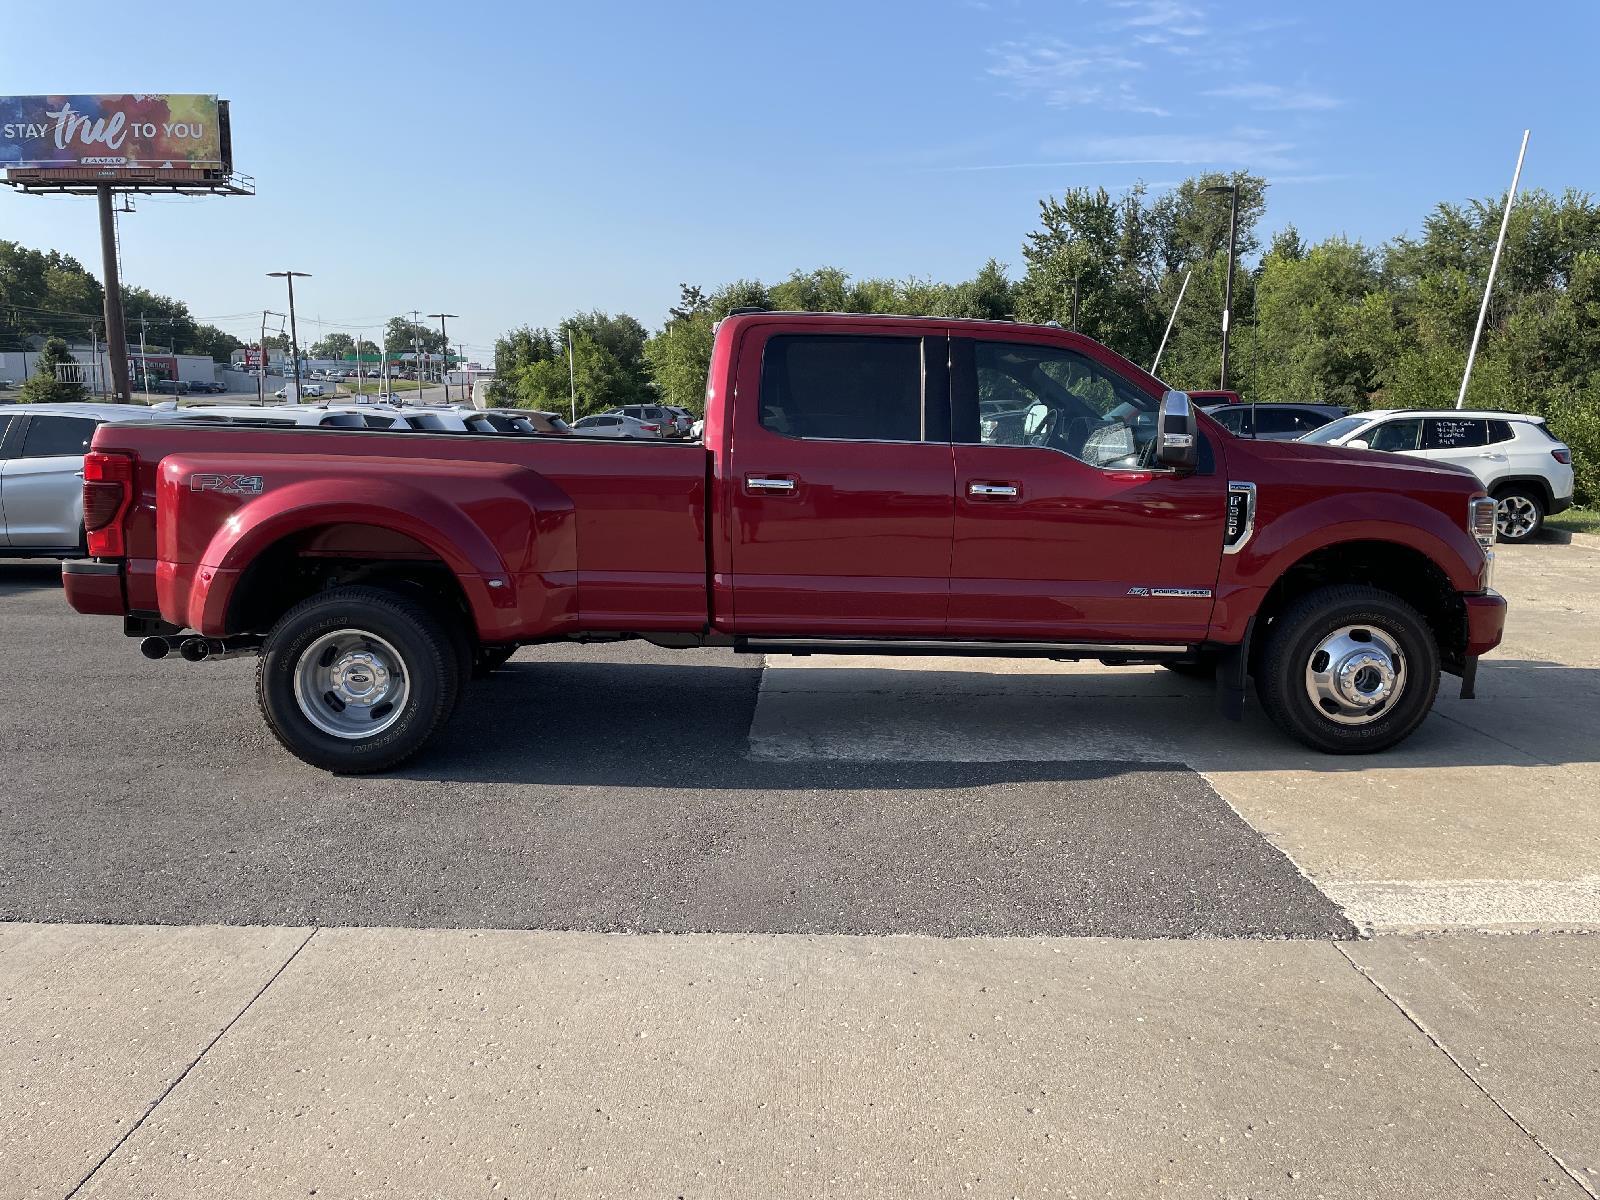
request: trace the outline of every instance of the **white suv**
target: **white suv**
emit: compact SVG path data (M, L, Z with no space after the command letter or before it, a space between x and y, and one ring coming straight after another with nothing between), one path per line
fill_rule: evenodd
M1565 510L1572 505L1574 479L1570 448L1549 434L1543 417L1505 412L1443 410L1379 410L1343 417L1303 436L1301 441L1404 454L1463 467L1477 476L1498 503L1497 531L1502 542L1526 542L1537 534L1547 514Z

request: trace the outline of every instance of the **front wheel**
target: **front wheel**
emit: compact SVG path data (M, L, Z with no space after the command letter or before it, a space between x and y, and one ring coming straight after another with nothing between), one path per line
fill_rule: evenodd
M462 674L453 640L430 610L404 596L375 587L349 586L318 594L290 610L267 636L258 669L257 686L259 704L273 733L292 754L309 764L338 774L360 774L390 769L418 752L444 725L454 707Z
M1499 540L1508 543L1521 543L1529 541L1536 536L1542 527L1546 509L1542 498L1534 489L1523 487L1507 487L1496 494L1496 527Z
M1415 609L1395 595L1370 586L1343 585L1322 588L1302 596L1271 622L1256 675L1257 692L1266 713L1281 729L1309 747L1332 754L1372 753L1396 745L1415 731L1431 709L1439 684L1439 653L1431 628Z

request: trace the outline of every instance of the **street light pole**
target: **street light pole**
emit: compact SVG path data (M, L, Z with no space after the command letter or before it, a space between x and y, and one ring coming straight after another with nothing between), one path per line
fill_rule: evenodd
M1228 369L1232 298L1237 232L1238 182L1214 186L1204 189L1209 193L1230 193L1230 212L1227 272L1225 286L1224 311L1222 319L1221 364L1219 388L1226 391L1228 384Z
M293 281L294 277L310 277L310 273L289 270L278 272L269 272L268 277L287 279L292 360L292 386L294 403L300 403L300 366L295 313L295 303Z
M430 319L436 318L440 321L441 337L441 356L442 360L441 373L441 382L444 388L444 399L447 406L450 400L449 387L446 376L448 368L448 341L446 329L446 318L457 318L460 314L442 313L428 314Z

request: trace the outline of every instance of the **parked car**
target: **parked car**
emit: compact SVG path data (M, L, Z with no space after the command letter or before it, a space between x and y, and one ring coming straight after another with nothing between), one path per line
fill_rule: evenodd
M682 438L690 437L695 423L695 418L688 410L677 406L663 406L664 411L667 415L670 421L674 436Z
M1574 476L1571 449L1549 433L1543 417L1512 412L1440 410L1379 410L1347 416L1304 436L1301 441L1392 453L1463 468L1477 477L1497 503L1497 533L1501 542L1527 542L1539 532L1547 515L1568 509L1573 501Z
M1245 404L1240 403L1204 404L1203 409L1232 434L1266 440L1292 440L1348 414L1349 410L1346 406L1294 403Z
M630 405L608 410L602 415L619 415L638 421L646 427L653 425L657 427L653 435L665 438L679 436L677 428L675 412L665 406L651 404L649 405ZM683 432L687 433L688 427L693 421L684 424Z
M74 403L58 405L0 405L0 557L64 557L83 553L83 458L96 428L106 421L151 421L172 415L172 409L135 405Z
M647 422L637 418L617 413L602 413L581 418L570 427L575 435L589 437L662 439L664 435L661 422Z
M180 421L291 427L319 427L357 429L368 427L367 422L358 414L338 409L332 410L314 405L284 404L280 405L216 405L196 406L180 410L176 415Z
M164 379L153 380L151 390L158 392L164 392L179 395L188 394L192 389L188 381Z
M1471 695L1479 657L1500 643L1507 605L1490 587L1496 506L1473 476L1442 463L1394 458L1380 469L1363 450L1237 438L1142 369L1082 335L1047 325L835 314L747 313L723 319L714 336L705 444L645 439L610 447L590 438L470 437L329 429L274 431L186 422L102 427L84 467L90 561L63 567L64 593L77 611L117 616L150 656L260 653L258 698L267 727L290 752L323 769L352 774L388 769L416 753L444 728L474 667L511 645L635 636L668 647L719 645L748 653L927 653L1093 660L1214 671L1224 713L1239 718L1250 677L1267 715L1287 734L1324 753L1370 753L1400 743L1425 721L1446 671ZM980 397L1004 393L1034 416L1025 429L980 426Z
M567 421L558 414L532 409L509 408L482 410L485 416L504 431L523 432L554 436L570 435L573 431ZM519 426L526 424L525 430Z

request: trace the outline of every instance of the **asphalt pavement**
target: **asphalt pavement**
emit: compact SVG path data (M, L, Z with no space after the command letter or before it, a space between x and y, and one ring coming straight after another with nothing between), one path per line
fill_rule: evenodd
M295 762L266 734L254 702L253 660L146 662L115 621L77 616L64 606L53 565L0 565L0 680L5 802L0 803L0 921L846 934L1348 937L1355 931L1339 909L1188 766L1133 756L1043 761L791 761L750 754L763 663L728 651L663 651L643 644L525 649L500 674L471 688L444 739L406 768L384 777L335 779ZM1190 703L1181 682L1158 670L1137 680L1153 695Z

